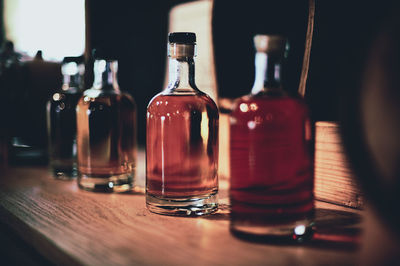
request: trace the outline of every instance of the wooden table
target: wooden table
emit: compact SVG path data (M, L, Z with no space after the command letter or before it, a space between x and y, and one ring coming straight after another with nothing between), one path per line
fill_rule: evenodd
M54 180L46 168L40 167L12 168L2 169L0 173L0 222L6 225L28 245L32 247L48 261L59 264L120 265L145 264L154 265L260 265L297 265L356 264L357 242L360 231L361 212L317 201L317 231L314 239L306 244L296 245L281 245L244 241L233 236L229 230L228 180L220 179L220 197L221 209L214 215L196 218L181 218L157 215L147 211L143 194L144 176L143 164L138 170L138 186L133 193L125 194L111 194L87 192L79 189L75 180L69 181ZM139 161L144 162L142 153Z

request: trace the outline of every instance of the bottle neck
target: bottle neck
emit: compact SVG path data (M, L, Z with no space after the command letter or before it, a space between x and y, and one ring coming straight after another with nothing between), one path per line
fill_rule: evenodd
M253 94L257 94L261 92L265 92L269 90L278 90L282 89L281 79L282 61L282 57L278 55L263 53L265 52L257 52L255 58L255 71L256 69L255 81L251 93Z
M169 60L169 78L168 89L176 91L186 91L197 90L195 83L195 79L194 75L195 69L194 61L193 57L182 57L178 58L170 57Z
M196 55L196 47L195 43L169 43L168 47L169 67L169 80L167 89L169 93L173 92L182 93L192 93L198 90L195 84L195 71L194 58Z
M70 62L62 65L63 82L62 89L64 91L66 91L72 89L72 88L76 90L82 90L83 86L84 65L82 64L78 64L74 62Z
M119 91L119 87L117 79L118 63L117 61L113 60L104 60L100 59L102 60L95 60L94 65L94 79L93 88L95 89L110 90L114 90Z

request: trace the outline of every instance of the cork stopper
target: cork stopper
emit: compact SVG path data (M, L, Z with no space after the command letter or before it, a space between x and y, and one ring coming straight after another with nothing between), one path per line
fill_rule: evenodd
M170 43L169 45L168 52L168 56L174 58L178 58L195 57L196 55L196 49L195 44L186 44Z
M255 35L254 38L254 42L255 48L257 52L270 53L277 53L281 54L285 51L286 39L285 37L277 35Z
M195 57L196 55L196 37L195 33L187 32L171 32L173 33L169 33L168 40L169 40L168 51L168 56L174 58L180 58Z

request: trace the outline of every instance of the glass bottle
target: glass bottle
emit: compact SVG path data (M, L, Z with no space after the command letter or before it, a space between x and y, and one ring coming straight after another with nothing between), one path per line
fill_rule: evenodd
M211 98L196 87L194 76L194 63L196 35L192 33L177 33L169 33L168 55L169 59L169 82L167 88L153 98L150 102L147 109L146 170L146 203L149 210L160 214L184 216L195 215L202 215L214 212L217 208L218 177L217 173L218 163L218 122L219 116L217 106Z
M62 63L61 71L63 75L63 84L60 90L53 94L47 104L47 118L48 140L49 164L52 173L55 178L64 179L69 179L77 177L77 164L76 141L76 113L75 111L78 101L82 94L84 69L83 57L65 57Z
M129 95L120 91L117 79L118 62L113 58L98 51L93 53L95 58L94 67L94 82L92 87L84 92L78 103L77 110L77 130L78 164L79 171L78 182L80 188L91 191L114 192L124 192L130 190L133 185L136 163L136 106L133 98Z
M255 59L256 75L251 94L237 99L230 117L230 169L231 175L230 184L231 218L230 228L234 234L244 236L257 236L269 238L284 238L301 240L309 237L312 233L314 210L313 179L313 138L308 108L300 96L291 96L282 88L281 73L286 44L286 39L280 36L262 35L256 35L254 40L257 53Z

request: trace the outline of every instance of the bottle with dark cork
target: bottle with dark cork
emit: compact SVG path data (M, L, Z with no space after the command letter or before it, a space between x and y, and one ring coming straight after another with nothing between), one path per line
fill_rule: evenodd
M168 53L169 59L169 83L166 89L154 97L150 102L147 109L146 170L146 201L148 209L153 212L161 214L183 216L197 216L211 213L217 210L218 174L218 126L219 116L217 106L211 98L197 88L194 78L194 62L196 38L195 33L170 33Z

